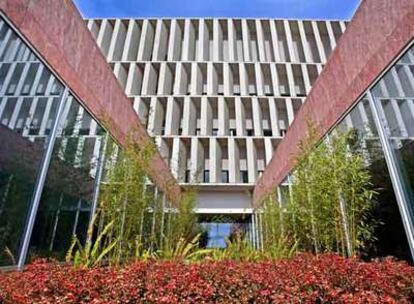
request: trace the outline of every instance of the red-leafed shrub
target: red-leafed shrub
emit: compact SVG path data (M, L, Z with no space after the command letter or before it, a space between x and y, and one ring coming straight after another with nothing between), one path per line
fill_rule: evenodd
M327 254L316 256L309 254L301 254L291 259L276 261L246 263L230 261L193 263L189 264L174 262L139 262L120 268L103 267L90 269L80 269L40 260L32 264L23 272L12 272L0 274L0 303L414 303L414 268L406 263L388 259L366 263L356 259L346 259L333 254Z

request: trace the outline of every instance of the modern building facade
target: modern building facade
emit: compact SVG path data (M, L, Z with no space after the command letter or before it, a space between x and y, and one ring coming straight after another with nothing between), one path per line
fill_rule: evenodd
M239 222L251 232L252 218L251 194L257 180L273 156L273 152L283 138L288 128L322 70L326 61L346 27L346 21L284 20L262 19L91 19L86 21L88 27L134 107L149 135L154 138L162 156L180 185L196 189L198 196L197 212L202 215L202 221L208 221L207 228L223 231L222 243L231 230L231 221ZM225 223L214 223L218 216L226 218ZM256 240L256 233L252 232L251 238Z
M205 214L248 214L252 212L250 194L288 128L322 70L326 61L347 26L345 21L242 19L187 19L92 19L86 21L88 27L138 114L149 135L154 137L162 156L181 186L197 188L198 198L198 212Z
M413 155L412 142L413 130L414 50L413 46L414 28L414 3L410 1L363 1L342 38L340 44L331 56L325 68L284 140L275 152L274 156L255 188L253 196L253 203L257 208L266 195L277 195L283 202L283 193L288 190L291 183L291 173L295 171L294 159L299 153L298 144L306 135L309 127L306 123L306 119L313 121L320 132L322 140L328 140L333 134L352 129L358 132L360 140L360 148L364 154L367 167L371 174L374 188L377 192L375 214L381 223L376 231L376 251L371 255L378 256L392 255L409 260L414 258L413 185Z
M38 3L28 11L15 11L18 6L26 7L27 3L1 3L2 14L0 21L0 165L0 266L23 266L28 259L38 256L50 256L63 259L73 235L77 235L81 240L85 238L87 228L96 209L100 182L106 161L105 150L110 146L117 152L129 135L140 145L145 145L152 140L144 130L133 108L126 97L75 7L72 3L64 5L57 0L55 7ZM72 30L78 26L77 36L68 38L71 44L76 40L86 49L66 52L68 45L65 40L51 33L38 36L38 40L25 36L25 26L18 21L42 21L41 13L48 13L44 20L50 24L52 20L45 6L55 14L60 12L71 21L70 26ZM181 190L160 155L156 153L151 159L148 175L157 187L156 192L162 195L174 206L179 200ZM79 61L94 52L93 65L83 65L84 69L78 69ZM110 124L104 128L103 124L111 111ZM31 32L34 28L33 24L28 27ZM25 12L25 19L18 18ZM53 31L58 27L47 27ZM56 47L60 41L63 47Z
M393 220L382 233L382 241L395 239L394 250L382 248L378 255L393 254L405 258L414 244L411 150L413 131L414 54L410 49L414 34L414 3L409 0L364 0L350 23L339 21L252 19L83 19L71 1L53 1L5 0L0 3L0 182L0 265L24 265L27 256L61 256L74 234L83 235L95 209L104 163L105 148L109 144L121 147L129 134L140 145L155 139L159 152L152 158L149 175L159 197L172 206L179 200L182 187L195 188L198 194L197 210L203 223L209 230L211 246L221 246L233 223L243 226L253 243L260 247L260 213L256 212L265 196L281 193L294 169L292 159L297 153L297 142L307 134L306 118L317 122L323 135L336 129L357 128L364 136L366 145L378 147L377 153L368 160L379 188L383 190L380 201ZM108 116L112 124L103 126Z

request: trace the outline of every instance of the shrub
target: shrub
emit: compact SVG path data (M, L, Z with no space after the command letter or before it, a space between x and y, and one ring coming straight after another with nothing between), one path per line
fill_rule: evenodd
M364 262L354 258L347 259L333 254L314 255L308 254L300 254L291 259L275 261L250 262L222 261L207 261L200 263L186 263L169 261L163 262L137 262L124 267L75 268L43 260L39 260L28 266L24 272L13 272L0 274L0 303L412 303L414 299L414 268L403 262L398 262L392 259L385 259L380 261Z

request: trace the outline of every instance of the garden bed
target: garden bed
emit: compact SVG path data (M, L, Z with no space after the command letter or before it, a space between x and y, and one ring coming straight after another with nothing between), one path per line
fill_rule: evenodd
M198 263L185 263L169 261L139 262L122 267L101 267L84 269L61 265L43 260L39 260L28 266L24 272L12 272L0 274L0 303L414 303L414 268L403 262L387 259L367 263L356 259L346 259L333 254L327 254L316 256L309 254L301 254L291 259L263 262L206 261Z

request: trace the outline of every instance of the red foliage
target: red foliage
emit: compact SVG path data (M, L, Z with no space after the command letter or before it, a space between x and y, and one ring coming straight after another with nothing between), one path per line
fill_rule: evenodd
M414 268L406 263L388 259L366 263L355 259L347 259L331 254L315 256L310 254L301 254L292 259L273 262L240 263L232 261L208 262L193 264L166 262L135 263L122 268L113 268L105 267L90 269L77 269L40 260L28 266L24 272L12 272L0 274L0 303L414 303Z

